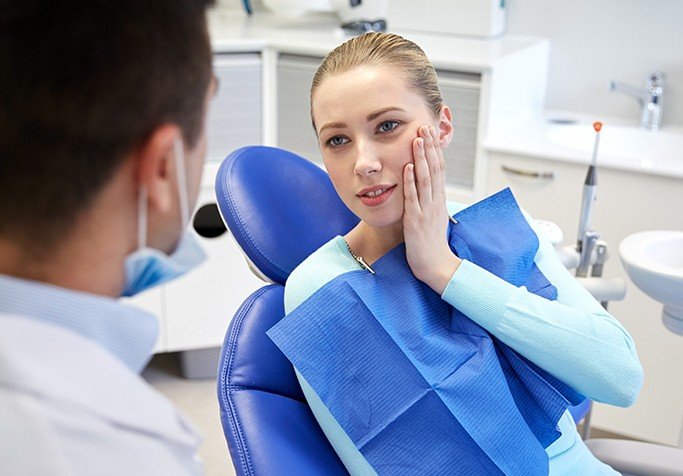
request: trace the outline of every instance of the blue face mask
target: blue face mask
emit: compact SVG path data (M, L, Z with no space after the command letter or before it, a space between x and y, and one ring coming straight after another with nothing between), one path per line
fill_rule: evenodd
M159 250L147 247L147 195L145 187L141 188L139 196L138 229L138 249L126 257L125 264L125 284L121 295L125 297L133 296L147 289L162 284L182 275L202 263L206 258L206 254L199 244L193 232L188 229L189 221L189 202L187 194L187 188L183 147L181 139L176 139L174 143L174 153L177 171L180 208L183 234L174 251L169 255Z

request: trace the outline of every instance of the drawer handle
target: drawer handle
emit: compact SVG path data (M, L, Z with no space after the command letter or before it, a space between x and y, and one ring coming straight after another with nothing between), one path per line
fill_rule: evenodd
M512 174L541 180L553 180L555 176L554 172L536 172L528 171L510 167L505 165L500 166L504 172Z

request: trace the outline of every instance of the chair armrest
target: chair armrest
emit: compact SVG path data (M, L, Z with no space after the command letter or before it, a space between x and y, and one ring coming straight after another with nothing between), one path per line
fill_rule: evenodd
M583 278L577 277L576 280L587 290L588 290L595 299L600 302L609 301L611 302L620 301L624 299L626 292L626 284L624 279L620 278L588 277Z
M648 443L625 440L609 439L590 439L585 442L590 451L600 460L621 472L646 476L683 476L683 449Z

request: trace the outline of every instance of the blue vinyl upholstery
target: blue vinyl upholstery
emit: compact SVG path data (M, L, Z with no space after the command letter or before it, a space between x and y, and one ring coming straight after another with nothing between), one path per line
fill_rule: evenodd
M244 252L257 269L273 282L284 284L291 271L309 255L336 235L345 233L358 223L358 218L349 211L337 195L326 172L314 164L293 153L280 149L263 146L249 146L237 150L228 156L221 165L216 180L216 193L219 209L226 225Z
M218 381L218 395L222 424L237 475L325 475L346 474L345 470L317 423L304 398L290 363L264 333L283 317L283 285L272 284L259 289L247 298L234 317L226 335L220 358Z
M237 475L325 475L348 474L318 425L303 396L291 364L265 333L284 316L283 298L284 284L291 271L311 253L335 236L349 231L359 221L339 199L326 173L316 165L290 152L265 146L248 146L233 152L222 163L216 179L217 206L226 224L249 260L259 273L274 283L260 288L246 299L232 320L224 340L219 361L217 389L222 425Z

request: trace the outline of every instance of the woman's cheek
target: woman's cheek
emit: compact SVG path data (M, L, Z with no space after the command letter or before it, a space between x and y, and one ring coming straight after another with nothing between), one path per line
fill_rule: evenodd
M413 137L409 138L404 138L399 142L393 145L393 150L391 151L391 155L394 159L394 164L402 169L408 164L414 162L412 147Z

